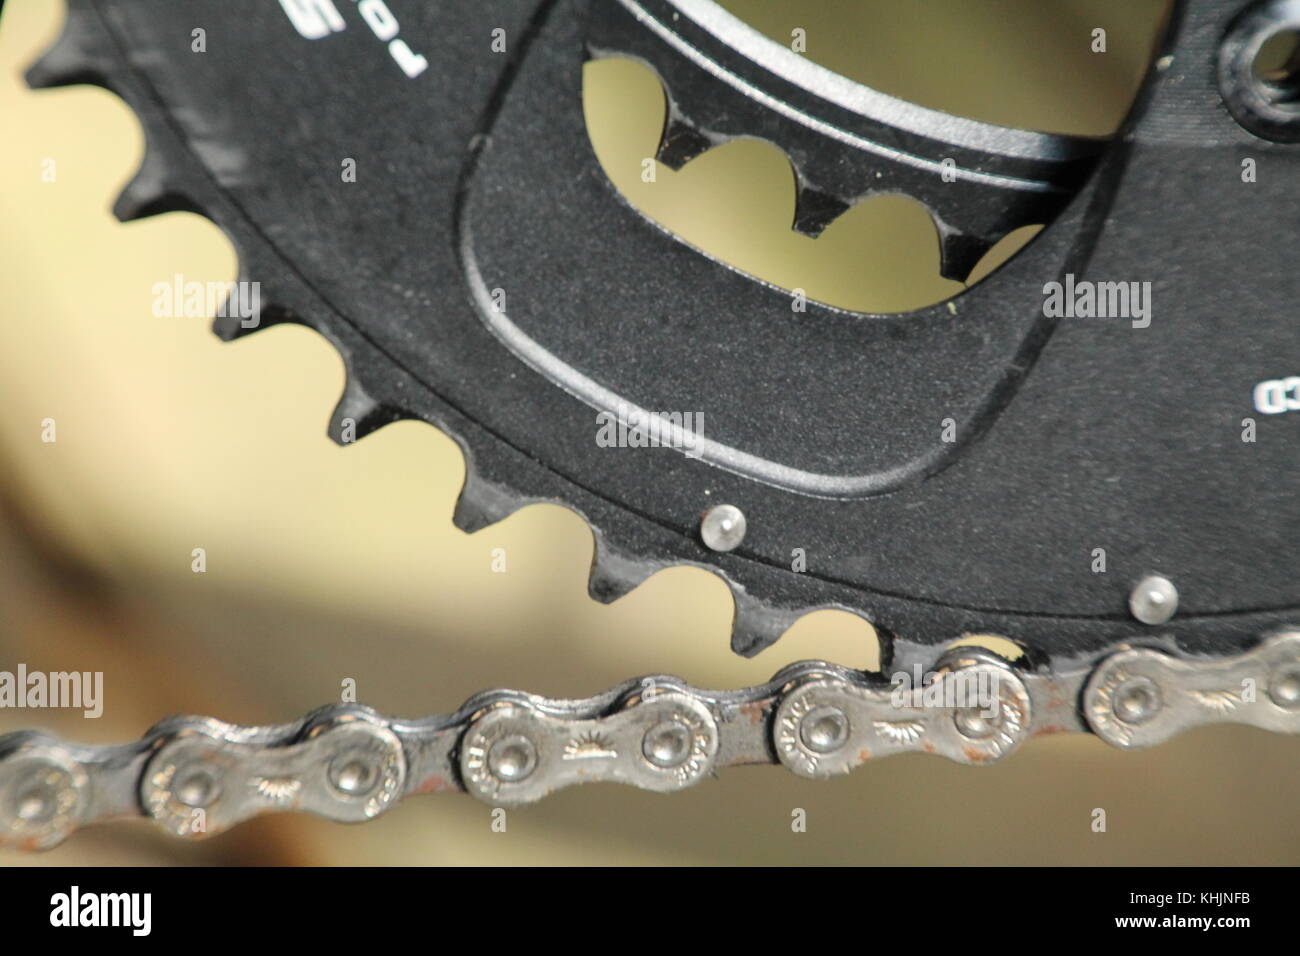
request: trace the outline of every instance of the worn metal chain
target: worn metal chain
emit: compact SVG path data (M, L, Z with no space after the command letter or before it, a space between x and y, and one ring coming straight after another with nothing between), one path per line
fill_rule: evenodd
M145 816L178 836L197 837L219 832L261 813L302 809L342 822L369 821L409 795L462 790L500 808L530 803L577 782L613 781L661 792L678 791L729 765L779 763L802 777L818 779L848 772L867 760L909 751L931 752L968 765L998 761L1029 737L1070 731L1091 732L1119 748L1149 747L1200 723L1235 722L1283 733L1300 733L1300 629L1272 635L1248 652L1228 658L1185 658L1152 648L1128 648L1070 670L1035 671L976 647L952 648L919 682L848 670L825 662L803 662L783 669L764 685L726 692L702 691L669 676L632 680L592 698L562 701L503 689L479 693L452 714L411 720L388 718L355 703L324 707L293 724L262 727L237 726L206 717L170 717L130 745L87 747L33 731L0 736L0 845L32 850L53 847L82 825L114 818Z

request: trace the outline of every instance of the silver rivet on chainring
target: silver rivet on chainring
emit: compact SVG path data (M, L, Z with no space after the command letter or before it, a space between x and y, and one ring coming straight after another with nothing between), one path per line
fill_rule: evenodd
M1147 625L1158 625L1168 622L1176 612L1179 600L1179 594L1173 583L1163 576L1150 575L1139 581L1132 590L1129 601L1130 610L1134 618Z
M726 552L733 550L741 544L745 536L747 528L746 517L740 509L732 505L724 504L715 507L706 512L701 521L700 536L704 544L713 551Z

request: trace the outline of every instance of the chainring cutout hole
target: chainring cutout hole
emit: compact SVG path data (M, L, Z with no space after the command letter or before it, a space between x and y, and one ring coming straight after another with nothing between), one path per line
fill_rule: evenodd
M983 280L1025 246L1043 226L1023 226L1000 239L962 284L939 275L938 231L927 207L903 195L872 196L859 202L814 239L791 230L796 184L791 162L779 148L757 140L739 139L711 149L675 172L653 159L664 127L667 95L657 75L637 60L613 58L589 62L584 69L583 94L588 133L603 170L626 201L656 223L702 251L758 279L834 307L872 313L905 313L948 300ZM771 39L790 45L800 30L806 58L891 95L925 106L986 122L1086 136L1108 136L1117 129L1135 97L1170 6L1167 0L1148 4L1093 0L1050 11L1035 0L1001 0L995 9L958 0L917 5L906 0L812 0L796 5L775 5L765 0L721 0L720 5Z

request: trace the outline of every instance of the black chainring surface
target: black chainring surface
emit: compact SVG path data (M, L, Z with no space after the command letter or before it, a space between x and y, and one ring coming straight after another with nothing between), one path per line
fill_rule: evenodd
M749 655L770 644L804 610L831 605L863 614L891 644L896 663L967 633L1005 635L1044 659L1094 655L1121 642L1174 641L1191 653L1230 653L1289 621L1300 604L1299 413L1262 415L1251 404L1257 382L1300 374L1295 249L1300 152L1245 131L1220 95L1220 47L1243 3L1192 2L1178 10L1162 58L1127 124L1040 237L996 274L948 304L905 315L869 316L816 305L793 313L790 295L723 266L645 220L609 184L588 142L581 105L582 65L589 49L585 1L388 2L403 40L429 67L410 78L348 0L336 2L347 28L315 41L303 37L279 4L74 0L65 37L29 74L34 86L93 81L121 93L146 126L148 157L116 207L124 219L175 209L201 210L234 239L244 279L262 283L263 323L302 321L331 338L348 364L348 385L330 428L357 421L359 435L403 416L429 421L457 438L469 461L456 523L472 531L531 501L559 501L585 516L597 536L591 593L608 601L667 564L693 563L720 571L737 597L734 649ZM702 411L710 450L698 460L665 448L598 448L596 411L615 400L654 410ZM1151 324L1046 316L1043 286L1070 275L1091 282L1152 282ZM1132 584L1148 572L1167 575L1180 589L1180 612L1168 626L1137 623L1126 607ZM749 533L735 552L713 553L697 538L701 512L724 501L745 511ZM223 338L246 333L237 319L217 321ZM356 183L340 180L343 160L356 160ZM206 30L206 53L191 50L194 28ZM1242 442L1244 418L1256 419L1256 442ZM790 570L793 549L807 553L807 571ZM493 52L493 29L504 30L508 52ZM1093 572L1096 548L1107 552L1106 573ZM1242 182L1245 159L1258 164L1254 182Z

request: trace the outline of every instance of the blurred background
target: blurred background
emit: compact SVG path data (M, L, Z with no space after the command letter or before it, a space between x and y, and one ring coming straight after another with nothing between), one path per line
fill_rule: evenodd
M426 425L400 422L346 449L327 441L324 425L344 383L340 358L315 332L286 325L222 346L204 320L154 318L151 286L172 276L231 281L237 270L231 243L206 219L178 213L121 226L107 210L143 155L139 125L111 93L86 87L30 93L20 73L59 32L64 4L55 0L9 0L0 19L0 355L0 669L104 671L105 715L94 721L69 711L0 711L0 732L37 726L92 743L134 739L164 715L191 711L242 723L282 722L338 698L342 679L355 679L361 702L398 716L448 710L479 689L507 685L551 695L587 695L629 676L669 671L701 686L733 687L764 680L787 662L814 656L874 669L880 655L871 627L846 613L820 612L804 618L773 648L747 662L727 650L731 602L724 584L700 569L667 569L611 607L589 601L584 587L593 543L584 522L558 506L533 506L471 537L449 522L465 466L454 442ZM1009 864L1292 864L1300 862L1300 741L1241 727L1198 729L1150 752L1122 753L1086 736L1033 740L1003 764L975 770L924 756L899 756L818 785L773 768L739 768L671 797L602 784L560 792L533 808L510 812L506 833L490 831L490 808L466 796L417 797L363 827L292 815L264 818L197 844L169 840L143 821L91 828L41 857L0 856L0 864L724 864L728 863ZM1000 123L1093 135L1112 133L1131 102L1168 6L1163 0L925 0L731 0L723 4L777 40L805 28L810 58L879 88L929 106ZM647 185L638 176L662 125L663 96L655 77L627 60L588 65L584 93L593 145L611 178L635 204L692 242L752 273L840 306L902 311L946 297L961 288L938 277L935 231L923 211L903 198L864 202L813 241L789 231L794 187L785 156L761 142L735 142ZM995 249L983 273L1029 238L1029 230ZM790 832L792 808L807 810L807 833ZM1107 809L1108 833L1090 831L1094 807ZM493 549L506 548L508 572L492 573ZM1107 54L1090 50L1095 28L1107 30ZM191 571L192 549L206 549L207 572ZM42 442L43 419L56 420L57 442ZM56 182L41 181L49 158L56 162Z

